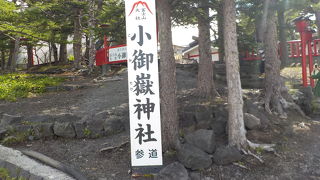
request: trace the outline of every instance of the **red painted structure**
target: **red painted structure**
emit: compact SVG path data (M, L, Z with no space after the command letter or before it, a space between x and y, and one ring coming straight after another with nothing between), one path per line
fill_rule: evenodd
M320 39L316 39L314 40L312 39L312 35L313 31L309 29L309 20L300 18L294 21L297 28L296 29L300 34L301 40L288 41L289 49L289 58L301 58L302 70L302 83L305 88L309 85L314 88L314 81L311 77L311 75L313 71L313 56L320 56L319 52L320 46ZM259 60L263 59L259 56L259 54L253 51L251 52L246 52L244 57L243 60ZM309 84L308 81L308 73L306 72L309 72Z
M127 46L124 43L123 45L111 46L109 47L108 43L107 38L108 37L104 36L104 46L103 48L96 51L96 55L95 58L96 62L96 66L100 66L106 64L122 63L128 61L126 60L116 61L110 62L109 59L109 50L115 48Z

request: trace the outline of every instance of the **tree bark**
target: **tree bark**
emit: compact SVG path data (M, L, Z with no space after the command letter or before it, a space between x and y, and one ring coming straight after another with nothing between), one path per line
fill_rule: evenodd
M224 32L223 26L224 21L223 12L223 4L225 4L221 1L219 1L220 6L218 7L221 7L217 9L217 17L218 33L218 40L219 56L219 62L223 62L224 60L225 55L224 48L224 40L223 36Z
M80 68L81 56L82 58L81 51L82 46L81 43L82 38L81 27L81 22L80 24L81 18L80 19L81 13L81 9L76 8L74 11L75 16L74 19L74 26L73 43L74 63L74 67L75 69L79 69Z
M5 56L6 54L4 49L2 49L1 52L1 70L4 71L5 69L5 63L6 59Z
M61 43L59 49L60 49L59 52L60 53L59 56L59 62L63 63L67 62L67 44L63 43Z
M95 2L94 0L90 0L89 11L89 18L88 22L89 30L89 59L88 57L89 63L89 72L91 73L93 70L95 59L95 49L94 36L94 32L93 28L95 27L95 22L94 24L95 18L95 13L94 15L95 9Z
M239 57L237 41L236 24L236 13L235 4L234 0L225 0L224 9L224 42L225 50L226 70L227 74L228 96L228 111L229 115L228 120L228 142L230 146L235 146L239 149L244 148L247 146L246 132L244 127L243 110L243 100L239 69Z
M281 66L284 67L288 64L288 55L287 38L286 27L284 13L284 7L278 10L278 14L279 30L280 48L281 57L280 55L281 61Z
M257 38L258 42L262 42L264 37L265 32L267 27L266 28L267 23L267 19L269 11L270 1L272 0L264 0L263 8L263 12L260 23L260 28L258 30L258 36Z
M58 49L55 43L52 42L51 44L53 53L54 62L58 62L59 61L58 56Z
M274 11L270 7L267 20L267 26L266 33L264 38L265 54L265 108L268 113L272 113L270 107L274 108L276 112L280 114L280 117L286 117L286 115L279 100L283 99L281 95L281 86L280 65L281 63L278 56L277 41L277 18ZM276 1L271 0L270 5L271 7Z
M49 60L50 65L52 62L52 47L50 42L48 42L49 52L49 56L48 54Z
M13 46L13 47L10 48L9 53L9 58L7 63L7 67L6 65L7 69L8 70L9 70L11 66L12 62L13 55L14 53L14 43L15 42L11 43Z
M32 67L34 63L33 60L33 46L30 44L28 44L27 47L27 52L28 60L27 67L28 69Z
M318 30L317 31L318 36L320 37L320 12L318 9L317 11L316 9L315 14L316 19L315 22Z
M202 13L198 16L199 44L199 66L198 73L197 88L199 95L203 97L207 97L210 99L214 97L215 96L214 92L215 92L213 76L213 68L211 50L210 31L209 10L209 1L207 0L201 0L200 3L200 7L202 7Z
M10 70L14 72L15 70L16 72L16 68L18 56L20 44L20 37L18 37L15 39L14 46L14 50L12 56Z
M178 136L178 117L177 113L176 90L176 83L175 62L172 42L171 25L171 11L170 2L167 0L157 0L157 10L159 31L160 51L160 88L161 108L162 130L162 134L163 150L165 151L177 148Z

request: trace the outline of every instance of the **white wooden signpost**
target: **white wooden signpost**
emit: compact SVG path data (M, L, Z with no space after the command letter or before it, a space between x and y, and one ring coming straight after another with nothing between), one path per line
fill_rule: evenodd
M126 18L127 53L129 96L130 124L131 150L131 160L132 166L158 166L162 165L162 153L161 132L160 111L159 88L158 66L157 49L156 13L155 0L125 0Z

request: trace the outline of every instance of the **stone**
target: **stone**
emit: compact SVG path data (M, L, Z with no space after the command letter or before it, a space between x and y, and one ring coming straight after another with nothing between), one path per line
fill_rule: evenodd
M212 108L209 106L196 106L195 113L195 119L197 123L196 128L199 129L204 129L210 126L211 122L214 120Z
M84 133L85 133L86 136L92 138L96 138L102 136L104 132L104 120L94 120L86 122L87 125Z
M30 174L28 171L22 169L19 175L19 178L17 179L29 179L31 175Z
M179 127L185 131L188 132L193 132L196 128L196 120L194 114L194 113L183 111L185 112L180 113L179 116Z
M314 96L312 90L312 89L309 85L309 87L299 89L300 94L297 99L294 99L294 102L298 105L299 105L302 111L307 115L308 115L312 114L314 109L313 108L313 104Z
M8 162L6 162L5 169L8 170L10 177L17 178L18 178L22 169L13 164L12 164Z
M54 116L50 115L35 115L37 116L33 116L27 117L23 120L28 123L50 123L48 122L53 123L54 121Z
M74 125L75 132L76 134L76 138L84 138L88 136L88 131L86 131L86 122L80 121L81 122L76 122L72 125Z
M122 104L114 109L113 112L114 115L119 116L129 116L129 108L128 103L123 103L125 104Z
M213 160L215 164L221 165L225 165L229 164L233 162L240 161L242 158L242 156L240 152L235 147L231 146L222 146L218 148L217 148L214 154L213 155Z
M185 136L186 142L197 147L202 150L208 153L213 153L216 147L215 139L215 135L213 131L214 130L210 130L200 129L196 131Z
M8 130L4 128L0 128L0 139L1 139L5 138L6 134L7 136Z
M195 170L207 168L212 164L212 162L211 158L207 153L196 147L187 143L186 144L182 144L180 148L178 150L177 157L178 159L184 166L193 170Z
M223 119L227 117L223 117L219 116L220 117L216 117L218 118L214 121L213 122L211 125L211 127L216 135L222 135L226 134L227 119Z
M54 121L57 122L75 122L80 120L81 118L72 114L60 114L56 116L54 116Z
M53 127L53 123L41 123L33 125L33 127L35 138L45 138L52 137L54 136Z
M0 125L1 127L5 127L9 125L13 125L20 124L22 122L23 118L22 116L11 115L7 114L3 114L2 117L1 122L0 120Z
M44 180L44 178L42 178L42 177L31 174L29 178L29 180Z
M266 126L267 123L268 125L269 120L267 116L265 111L264 110L260 110L256 104L255 104L250 100L246 100L244 104L245 104L247 112L246 110L246 112L253 115L258 118L260 119L261 125L262 126Z
M201 174L198 172L190 172L189 174L190 180L201 180Z
M110 115L111 111L110 113L110 110L106 110L102 111L94 115L95 116L91 118L98 119L107 119Z
M70 122L55 122L53 128L55 136L56 135L60 137L70 138L74 138L76 134L72 123Z
M260 119L253 115L248 113L244 113L244 119L245 127L251 130L260 128L261 127L261 123Z
M190 180L190 178L188 176L188 172L184 166L178 162L173 162L175 163L172 163L167 166L160 171L156 179L157 180Z
M116 116L111 116L107 119L106 119L103 125L104 131L106 135L111 135L122 132L126 129L125 128L123 122L122 117Z

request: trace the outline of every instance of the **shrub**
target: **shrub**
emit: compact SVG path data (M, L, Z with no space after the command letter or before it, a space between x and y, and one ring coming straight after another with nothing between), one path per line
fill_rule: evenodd
M52 77L47 76L43 75L39 76L37 75L23 74L13 73L15 74L10 74L0 75L0 100L2 99L3 100L16 101L17 98L21 98L28 97L30 94L41 93L45 92L45 87L50 86L55 86L64 81L64 78Z

